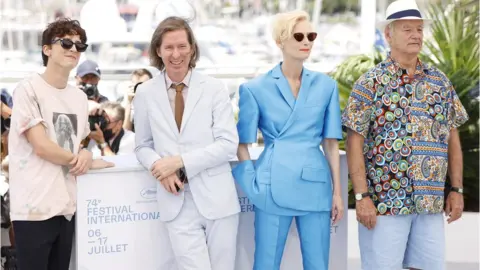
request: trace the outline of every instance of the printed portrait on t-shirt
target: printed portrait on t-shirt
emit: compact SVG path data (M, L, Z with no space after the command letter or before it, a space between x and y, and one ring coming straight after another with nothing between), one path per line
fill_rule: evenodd
M53 116L53 123L58 145L64 149L69 151L73 153L74 151L74 143L77 136L77 114L55 113L54 111ZM67 177L68 172L70 167L67 166L62 166L64 177Z

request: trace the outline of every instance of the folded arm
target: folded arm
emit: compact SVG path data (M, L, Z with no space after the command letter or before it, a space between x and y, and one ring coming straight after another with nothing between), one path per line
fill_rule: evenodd
M205 147L188 152L181 155L187 176L187 177L191 178L208 168L217 166L234 158L238 147L238 136L235 125L235 121L233 113L233 109L229 98L227 88L224 86L216 92L213 98L212 111L213 124L212 131L214 138L214 142Z
M148 170L150 170L155 162L161 158L154 150L154 145L152 133L150 126L148 115L147 96L145 91L140 86L137 92L136 96L134 100L135 112L134 116L135 126L135 153L137 158L142 165Z
M12 109L12 122L11 124L20 136L24 135L32 147L35 154L41 158L58 165L68 165L74 160L75 156L73 153L64 149L50 139L47 134L46 129L45 122L40 111L40 109L36 99L35 99L31 93L35 90L29 88L29 86L25 84L21 84L14 90L13 97L13 101L15 105Z
M55 164L60 165L68 165L72 162L75 157L73 153L62 148L57 144L50 140L47 136L45 129L43 125L39 123L33 127L25 131L25 135L28 141L32 146L36 155L43 159Z

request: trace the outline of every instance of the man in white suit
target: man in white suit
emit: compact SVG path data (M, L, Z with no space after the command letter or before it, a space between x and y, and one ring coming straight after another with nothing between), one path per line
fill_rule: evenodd
M235 266L236 242L240 208L229 160L235 157L238 144L238 137L229 96L225 86L220 80L195 72L195 64L199 57L199 50L191 29L186 21L177 17L169 17L162 21L154 32L150 47L151 64L163 72L138 87L134 101L135 112L136 146L135 152L139 161L147 168L158 181L157 188L157 196L161 220L166 224L176 262L179 269L220 270L233 270Z

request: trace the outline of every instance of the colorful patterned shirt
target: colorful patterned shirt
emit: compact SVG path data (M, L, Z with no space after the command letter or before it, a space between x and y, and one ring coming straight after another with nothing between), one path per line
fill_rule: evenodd
M468 116L451 83L443 72L432 66L424 64L418 59L414 75L409 77L404 69L388 55L387 59L364 74L356 82L342 116L342 122L344 126L362 135L365 139L363 150L368 188L379 215L428 214L442 212L444 203L444 188L448 164L447 150L450 130L458 127L468 120Z

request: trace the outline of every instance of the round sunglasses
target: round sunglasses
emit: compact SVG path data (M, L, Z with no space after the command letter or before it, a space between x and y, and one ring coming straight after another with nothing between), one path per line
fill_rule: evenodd
M69 50L70 49L75 45L76 50L79 52L85 52L88 47L88 44L83 43L76 41L78 42L74 42L70 39L56 39L52 41L52 45L53 44L59 41L62 48L65 49Z
M306 33L306 35L303 33L294 33L293 36L296 41L301 42L304 40L305 36L307 37L308 41L312 42L316 39L317 35L317 33L315 32L308 32L310 33Z

